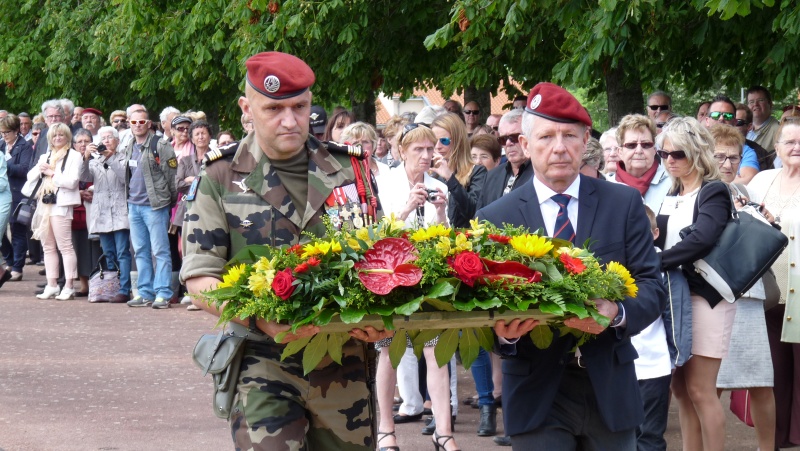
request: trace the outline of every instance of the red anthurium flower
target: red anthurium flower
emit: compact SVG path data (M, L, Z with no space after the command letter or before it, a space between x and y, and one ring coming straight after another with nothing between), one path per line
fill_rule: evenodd
M448 259L448 263L452 268L458 278L470 287L474 286L474 283L476 279L486 273L483 262L478 253L467 251L465 251L460 253L453 258Z
M559 258L564 266L566 271L572 274L576 275L581 273L587 268L583 262L580 258L571 257L566 253L562 253Z
M489 273L488 280L492 281L504 279L508 281L512 281L516 278L520 278L529 283L541 282L542 274L538 271L536 271L521 263L512 261L499 262L483 259Z
M502 235L490 234L487 236L493 241L498 242L504 244L508 244L509 240L510 241L511 237L506 236Z
M410 263L418 258L414 253L415 248L409 241L399 238L385 238L375 243L372 248L365 252L363 260L353 265L359 272L358 277L366 288L373 293L381 295L387 294L397 286L414 286L422 279L422 269Z

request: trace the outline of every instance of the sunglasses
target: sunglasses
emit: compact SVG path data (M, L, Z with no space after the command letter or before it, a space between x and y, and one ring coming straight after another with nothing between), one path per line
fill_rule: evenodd
M737 127L741 127L747 125L751 124L750 123L743 119L737 119L735 124Z
M520 133L513 133L511 134L498 137L498 141L501 146L503 146L509 141L513 144L517 144L519 140Z
M481 111L477 110L465 110L467 109L463 110L463 113L467 115L479 115Z
M115 124L117 124L121 122L127 122L127 120L117 119L116 119L112 121Z
M686 158L686 151L678 150L670 152L662 150L659 150L655 153L663 160L667 160L667 158L671 156L675 160L681 160Z
M447 137L443 137L438 139L438 141L444 146L450 146L451 142L451 138Z
M651 142L638 142L634 143L626 143L621 146L629 150L634 150L638 147L641 146L642 149L649 149L653 147L655 143Z
M648 105L648 108L652 111L662 110L667 111L670 109L670 105Z
M175 127L174 129L179 132L186 132L190 129L187 127Z
M40 134L40 132L32 132L32 136L39 136Z
M401 135L400 140L402 142L407 133L421 126L428 128L429 128L428 125L421 123L410 123L405 125L403 131Z
M144 125L149 121L147 120L130 120L130 124L135 125Z
M715 111L708 114L708 118L709 117L713 120L718 121L721 117L726 121L730 121L734 119L735 115L734 113L727 113L719 112Z

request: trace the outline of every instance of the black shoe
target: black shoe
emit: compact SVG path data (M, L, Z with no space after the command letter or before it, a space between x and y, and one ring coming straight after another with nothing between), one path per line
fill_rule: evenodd
M499 396L494 399L494 403L495 407L500 408L502 407L502 396L503 395Z
M385 438L389 436L395 436L395 432L393 431L391 432L377 432L377 443L379 446L379 451L400 451L400 450L399 446L392 446L380 447L380 441Z
M421 433L423 435L432 435L436 429L435 418L430 416L430 420L422 430ZM454 425L456 421L457 416L451 416L451 432L455 432Z
M429 408L424 408L422 412L423 415L428 416L432 416L433 414L431 409Z
M0 287L2 287L5 283L6 282L12 278L11 271L12 270L4 270L2 276L0 276Z
M393 416L395 424L399 424L420 421L422 418L422 413L414 415L409 415L397 414Z
M452 435L441 436L435 433L433 439L434 446L436 451L439 451L440 448L446 450L445 444L449 441L454 440ZM459 449L454 451L460 451ZM444 441L440 440L444 439Z
M38 271L39 275L46 275L46 269L42 269Z
M501 446L511 446L511 441L509 436L501 436L497 437L494 437L493 440L496 445Z
M496 407L493 405L480 406L480 421L477 432L477 435L483 437L496 435Z
M38 289L39 288L42 289L47 285L46 281L45 283L41 283L36 285Z
M393 413L394 412L398 412L400 408L401 405L400 404L396 404L392 406Z

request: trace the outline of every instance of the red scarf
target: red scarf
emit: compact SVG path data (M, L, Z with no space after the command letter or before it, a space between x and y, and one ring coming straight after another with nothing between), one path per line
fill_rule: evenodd
M644 196L648 189L658 169L658 164L655 162L642 176L637 178L625 171L624 164L621 160L617 164L617 169L615 177L617 181L636 189Z

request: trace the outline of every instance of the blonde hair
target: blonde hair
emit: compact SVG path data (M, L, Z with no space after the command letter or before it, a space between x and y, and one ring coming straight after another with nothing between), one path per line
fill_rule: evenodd
M617 142L620 147L623 145L625 133L628 131L643 129L648 130L651 134L651 138L656 138L656 126L654 121L648 117L640 114L629 114L622 118L616 130L616 136Z
M66 124L62 123L56 123L51 125L47 133L47 139L49 147L55 152L60 150L64 148L68 149L71 147L72 137L72 133L70 129ZM56 149L53 145L53 137L58 133L63 133L66 137L66 143L64 147L60 149Z
M600 171L604 169L605 164L603 154L603 149L598 140L592 137L590 137L586 145L586 150L583 156L582 161L583 163Z
M378 138L375 129L369 124L359 121L360 122L355 122L347 126L342 132L341 141L345 142L351 140L359 140L365 138L373 142L373 152L377 145Z
M734 127L730 125L720 123L716 123L709 129L714 139L715 146L726 145L736 147L740 156L742 155L743 147L746 138Z
M395 135L402 133L404 126L409 123L407 120L400 116L395 115L390 118L385 125L382 131L383 133L383 137L390 141Z
M713 158L714 139L709 130L700 124L695 118L687 117L674 118L656 139L657 148L662 149L665 141L669 140L675 150L681 150L685 152L689 164L693 170L697 171L698 176L704 181L712 181L720 179L718 164ZM680 178L673 178L672 193L678 193L682 187Z
M460 184L466 188L469 183L473 168L475 165L471 159L471 150L467 134L466 126L461 118L457 115L453 113L448 113L437 117L430 126L433 127L441 127L449 133L451 138L451 151L448 157L448 167L455 175Z
M399 142L399 152L402 158L405 162L405 149L413 143L419 142L427 139L432 143L436 143L436 137L430 128L424 125L418 124L416 128L408 131L401 138ZM406 126L412 125L411 123Z

